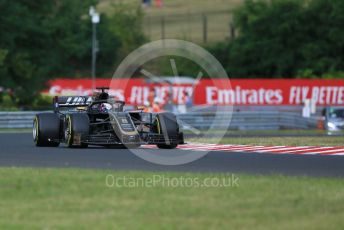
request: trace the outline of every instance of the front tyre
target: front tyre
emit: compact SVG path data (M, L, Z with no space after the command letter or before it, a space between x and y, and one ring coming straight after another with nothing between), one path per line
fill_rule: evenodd
M164 136L164 143L157 144L157 147L161 149L173 149L177 147L178 145L179 144L175 142L178 140L179 130L179 126L176 117L173 113L169 113L165 112L167 113L161 113L157 114L155 122L156 132Z
M66 119L65 136L66 143L68 147L72 147L87 148L88 144L82 142L84 137L89 135L89 118L87 114L83 113L78 113L74 114L71 114L67 115Z
M60 139L60 119L58 115L54 113L43 113L41 114L37 114L34 119L33 124L33 140L36 146L39 147L58 147L60 143L59 141Z

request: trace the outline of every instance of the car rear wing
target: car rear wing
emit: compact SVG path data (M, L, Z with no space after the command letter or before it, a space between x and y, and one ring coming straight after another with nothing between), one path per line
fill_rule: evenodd
M59 107L80 107L87 106L91 104L93 100L93 98L89 96L55 96L53 100L53 105L55 110L58 110Z

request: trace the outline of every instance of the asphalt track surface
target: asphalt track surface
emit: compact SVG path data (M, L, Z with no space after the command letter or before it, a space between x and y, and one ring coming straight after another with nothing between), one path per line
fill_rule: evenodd
M305 176L344 177L344 156L310 155L279 155L266 153L240 152L224 152L218 151L210 152L204 157L198 160L188 164L176 166L169 166L157 165L143 160L132 153L127 149L110 149L104 148L70 149L63 146L56 148L38 148L33 145L31 134L27 133L0 133L0 167L53 167L55 168L64 167L102 169L125 170L161 171L196 172L222 172L235 173L258 174L275 174ZM169 153L173 154L177 151L188 151L186 150L173 150L145 149L145 151L170 151Z

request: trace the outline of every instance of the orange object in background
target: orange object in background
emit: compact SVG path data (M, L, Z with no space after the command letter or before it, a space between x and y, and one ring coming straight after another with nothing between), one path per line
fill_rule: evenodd
M160 106L156 103L154 103L152 108L152 112L157 113L161 112L161 110Z
M143 112L147 112L147 113L151 112L152 109L148 106L146 106L143 110Z
M319 119L318 118L317 124L317 128L321 130L324 130L325 128L324 124L324 120L323 117Z

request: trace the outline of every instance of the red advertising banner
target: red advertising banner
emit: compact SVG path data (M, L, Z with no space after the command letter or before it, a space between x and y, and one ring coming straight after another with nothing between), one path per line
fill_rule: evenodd
M178 81L173 83L149 83L142 79L118 79L114 80L108 79L97 79L96 86L111 86L109 93L113 96L120 100L124 100L127 104L134 105L142 105L148 98L151 91L154 90L156 97L163 99L167 94L173 96L173 100L177 103L183 103L183 96L186 91L191 96L195 105L289 105L300 105L307 99L312 99L316 101L317 105L344 105L344 80L298 79L231 79L229 85L227 79L203 79L198 82L179 83ZM92 81L89 79L57 79L49 82L49 89L43 92L52 95L92 95Z

